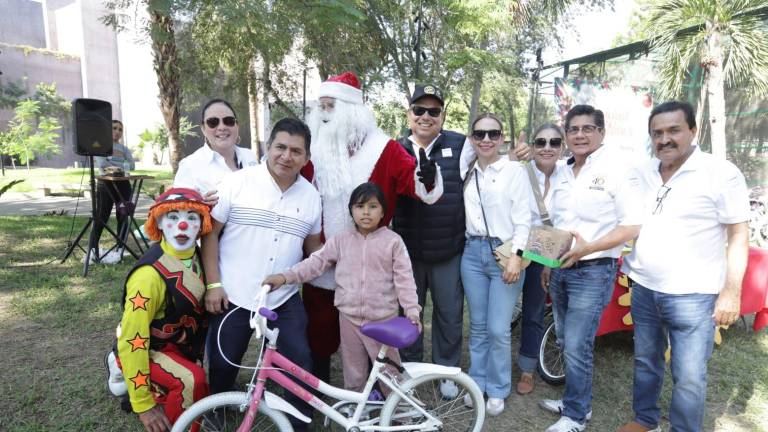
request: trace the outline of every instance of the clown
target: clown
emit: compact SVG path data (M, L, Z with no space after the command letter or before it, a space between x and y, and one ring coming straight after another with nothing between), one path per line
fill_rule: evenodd
M110 372L109 389L118 396L125 389L116 379L122 373L132 409L137 414L147 431L168 430L185 409L209 393L202 362L207 324L203 299L205 291L203 272L196 247L196 238L211 231L210 209L196 191L190 189L174 188L159 196L150 210L145 229L151 239L157 242L142 257L127 277L124 289L124 310L121 322L117 329L116 359L113 352L108 353L106 361Z
M398 196L408 196L432 205L442 196L443 185L439 167L422 152L418 161L404 150L402 146L377 127L373 111L363 103L363 96L357 76L350 72L345 72L340 75L331 77L320 85L318 104L307 120L313 139L312 163L304 167L301 173L317 187L322 199L322 221L324 238L328 239L337 234L355 228L347 207L351 191L363 182L373 182L383 190L387 211L378 226L387 226L392 219ZM304 285L303 298L309 321L307 334L313 356L315 375L327 381L330 374L330 357L339 347L338 311L334 307L334 290L336 286L333 269L308 284Z

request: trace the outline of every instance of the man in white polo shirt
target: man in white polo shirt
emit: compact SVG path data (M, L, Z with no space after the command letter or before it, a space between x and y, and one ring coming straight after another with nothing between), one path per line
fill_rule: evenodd
M641 172L646 192L643 225L632 253L625 259L622 269L633 281L631 308L634 325L635 358L633 397L635 420L620 428L621 432L644 432L658 428L661 413L658 402L663 383L668 338L671 345L671 370L674 383L669 415L672 431L702 431L707 385L707 362L712 352L715 326L732 324L739 316L741 286L748 255L749 197L743 174L733 164L703 152L693 143L696 133L694 109L689 103L673 101L658 105L650 114L649 131L656 157Z
M555 227L570 231L576 236L573 248L561 257L564 263L562 268L543 272L542 281L549 290L552 299L559 345L564 349L566 382L563 398L555 400L547 399L540 401L540 407L562 416L547 432L578 432L586 429L586 421L591 418L593 359L594 339L602 312L611 298L617 269L617 260L626 241L636 237L639 227L641 189L639 174L619 150L604 146L605 128L603 112L588 105L576 105L568 113L565 120L566 142L572 154L558 181L551 185L552 203L551 213Z
M310 253L320 248L321 214L320 195L314 187L298 173L310 159L310 132L306 125L298 119L284 119L275 123L268 142L266 163L234 172L221 183L218 190L219 201L212 211L213 230L203 238L202 251L206 272L207 291L205 299L206 309L211 313L209 349L209 379L211 394L232 390L238 371L222 357L220 349L231 363L239 364L247 348L252 331L249 325L249 316L262 280L268 275L282 271L301 261L304 252ZM285 285L268 294L266 307L277 312L279 318L269 325L281 328L277 350L304 369L311 370L312 362L306 336L307 316L296 285ZM308 416L312 416L311 408L287 391L286 399ZM305 430L307 425L291 417L295 430ZM226 314L238 307L226 320L222 327L221 322ZM221 325L220 342L216 338Z

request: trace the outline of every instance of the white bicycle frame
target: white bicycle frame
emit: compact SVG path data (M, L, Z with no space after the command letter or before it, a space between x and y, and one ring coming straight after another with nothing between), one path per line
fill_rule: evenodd
M248 389L249 398L246 406L240 409L258 410L258 402L254 405L253 396L261 399L262 393L269 408L283 412L308 423L310 420L282 398L269 392L263 391L263 385L266 378L270 378L311 405L316 410L322 413L329 419L340 425L346 430L356 426L361 431L373 431L390 432L420 429L435 429L443 423L426 411L406 393L401 390L398 383L383 368L387 365L377 359L385 357L389 347L383 344L362 392L355 392L335 387L320 380L284 358L275 350L280 328L272 330L266 326L267 319L257 311L251 318L251 325L256 332L257 338L264 338L269 342L260 356ZM383 402L372 402L368 400L377 379L402 399L401 403L407 403L426 420L418 425L386 426L378 426L379 418L360 421L367 404L383 404ZM285 363L289 366L287 372L317 391L338 401L334 406L357 404L353 415L349 418L291 381L292 386L283 384L283 376L280 366ZM461 368L422 363L402 363L406 375L403 380L430 374L455 375L461 373ZM264 304L270 287L265 284L256 299L257 305L255 310L260 311ZM273 369L273 359L278 367Z

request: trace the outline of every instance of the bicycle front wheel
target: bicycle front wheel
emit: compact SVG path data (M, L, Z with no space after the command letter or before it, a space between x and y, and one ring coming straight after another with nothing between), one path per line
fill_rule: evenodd
M172 432L192 431L209 432L235 432L242 422L246 411L240 412L241 406L247 402L247 392L226 392L209 396L193 404L179 417L173 427ZM258 412L250 431L281 432L293 432L293 428L285 415L281 412L270 409L263 400L259 406Z
M483 426L485 413L485 405L482 393L474 381L467 374L460 373L455 375L435 374L429 374L408 380L400 385L400 389L425 411L442 422L442 431L480 432ZM393 391L386 400L381 412L380 421L381 426L408 425L416 425L425 421L425 417L414 408L409 402L404 400ZM447 382L452 382L459 391L444 395L441 391L441 383L445 389L451 386ZM471 407L464 404L465 397L471 401Z
M550 314L545 322L546 329L542 339L539 351L539 359L538 366L539 374L544 381L551 385L562 385L565 381L565 362L562 350L557 343L557 337L554 320Z

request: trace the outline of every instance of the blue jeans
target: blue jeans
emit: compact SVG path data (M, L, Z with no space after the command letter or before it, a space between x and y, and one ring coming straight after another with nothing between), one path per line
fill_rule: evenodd
M664 354L669 340L671 344L671 371L674 383L669 417L672 432L702 431L707 385L707 362L712 352L715 326L712 316L717 294L696 294L674 295L654 291L635 283L632 289L631 308L634 325L634 349L635 353L634 370L633 405L637 422L649 428L657 427L661 413L658 402L663 383L665 367Z
M523 288L521 340L518 361L518 365L522 371L530 373L534 372L538 364L538 355L544 331L544 319L546 295L541 286L541 274L544 267L540 264L533 262L526 268Z
M470 330L469 339L470 365L469 374L483 391L491 398L505 398L511 393L511 332L510 327L514 306L521 291L524 278L524 271L517 283L507 284L502 281L502 272L497 265L486 239L470 238L466 243L461 263L461 275L470 315ZM494 241L494 248L502 243Z
M592 396L593 360L594 340L603 310L610 300L614 286L617 268L616 259L611 263L567 269L554 269L551 274L549 291L552 299L558 343L564 349L565 365L565 389L563 397L564 408L563 415L581 423L585 423L587 413L591 410Z

